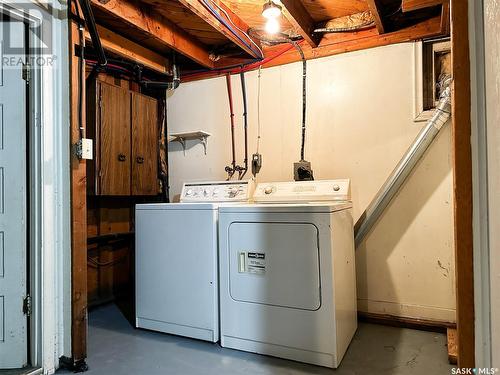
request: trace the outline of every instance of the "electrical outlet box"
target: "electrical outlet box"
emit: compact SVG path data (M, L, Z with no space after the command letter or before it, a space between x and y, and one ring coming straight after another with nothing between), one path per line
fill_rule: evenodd
M311 165L311 163L307 161L301 160L301 161L294 163L294 180L297 181L310 181L314 180L313 173Z
M77 151L76 151L78 159L92 160L93 158L93 143L92 139L85 138L81 138L83 139L80 139L77 145Z
M255 177L260 170L262 166L262 155L258 153L256 153L252 155L252 173Z

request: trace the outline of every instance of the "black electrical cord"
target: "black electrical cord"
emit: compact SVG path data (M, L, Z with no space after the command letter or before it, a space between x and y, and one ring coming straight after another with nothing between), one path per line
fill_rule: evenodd
M306 85L307 79L307 62L305 56L301 48L297 43L293 43L293 44L300 54L303 62L303 84L302 97L303 101L302 108L302 116L301 139L301 150L300 155L301 161L305 161L305 148L306 126L306 117L307 95L307 89Z
M244 177L248 170L248 129L247 106L247 100L246 91L245 78L243 70L240 73L242 93L243 103L243 107L244 129L244 166L239 172L239 178L240 180Z
M97 26L95 20L92 9L88 0L78 0L79 3L85 18L85 22L89 31L91 38L93 46L96 49L98 58L98 63L100 68L104 68L107 64L107 59L97 30Z
M79 25L80 47L80 55L78 60L79 72L78 102L79 129L79 135L81 141L85 136L85 130L83 116L83 88L85 84L84 80L85 72L85 67L84 58L85 60L84 52L85 42L83 25Z

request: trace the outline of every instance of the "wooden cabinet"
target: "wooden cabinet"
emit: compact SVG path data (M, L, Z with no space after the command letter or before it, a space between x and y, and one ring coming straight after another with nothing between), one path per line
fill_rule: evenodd
M131 146L130 127L130 95L127 90L105 83L100 83L100 108L97 122L99 133L98 144L96 141L96 160L99 164L98 174L99 178L99 195L130 195L130 180L131 176L130 169L130 150Z
M94 139L95 148L94 163L88 162L88 181L89 193L98 195L109 196L154 195L158 194L158 181L157 174L159 149L158 140L158 104L157 100L122 87L98 80L89 90L87 98L87 105L88 117L87 132L89 137Z
M136 93L132 93L131 98L131 120L132 152L131 185L132 195L156 195L158 190L157 183L158 153L159 148L158 141L158 126L150 126L150 124L157 124L158 120L158 104L156 100L146 96Z

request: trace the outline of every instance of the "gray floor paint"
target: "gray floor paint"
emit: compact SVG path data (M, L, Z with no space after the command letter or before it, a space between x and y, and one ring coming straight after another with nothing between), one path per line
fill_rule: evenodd
M335 371L328 369L270 357L221 348L217 345L190 339L153 332L133 329L115 305L108 305L92 311L89 317L89 375L113 374L176 375L237 375L242 374L275 375L288 374L383 375L435 375L451 374L451 367L447 362L446 337L442 334L368 324L360 324L358 331L339 369ZM69 373L60 370L58 374Z

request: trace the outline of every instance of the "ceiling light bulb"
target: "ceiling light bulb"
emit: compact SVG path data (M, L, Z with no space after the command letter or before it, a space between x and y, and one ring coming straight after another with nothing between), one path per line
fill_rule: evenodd
M262 14L265 18L270 19L276 18L280 16L281 14L281 6L277 5L277 4L270 0L264 4Z
M275 18L271 18L266 22L265 29L268 34L275 34L279 32L280 30L280 25L277 19Z

